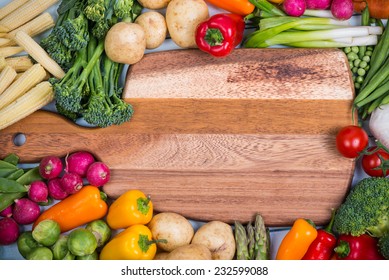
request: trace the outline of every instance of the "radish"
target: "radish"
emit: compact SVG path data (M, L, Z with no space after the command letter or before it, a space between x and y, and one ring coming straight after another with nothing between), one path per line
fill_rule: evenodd
M65 172L75 173L79 175L83 178L87 177L86 176L87 170L92 163L96 161L95 160L92 154L86 151L79 151L69 155L65 160L66 164Z
M28 190L28 197L33 201L39 203L44 203L48 202L48 188L45 182L41 180L36 180L31 183Z
M306 9L306 4L305 0L285 0L283 3L283 8L286 14L290 16L299 17L303 15Z
M87 179L90 184L95 186L97 187L102 186L107 183L110 179L110 169L105 163L97 161L99 162L95 162L88 168L87 175Z
M0 220L0 245L8 245L13 243L16 242L20 234L20 231L19 226L15 221L15 220L9 217L5 217Z
M39 166L39 172L41 176L45 179L51 179L59 176L63 170L63 166L62 162L60 158L55 156L47 156L43 158L42 158L40 163Z
M68 194L73 194L79 191L83 186L83 181L79 174L73 173L65 173L60 180L60 183L63 190Z
M12 211L13 207L14 206L10 205L9 206L5 208L5 209L0 212L0 216L5 217L11 217L12 215Z
M61 183L61 179L59 178L52 178L54 179L50 179L47 184L48 188L48 192L50 197L56 200L62 200L68 196L68 192L67 194L62 188Z
M340 20L346 20L351 18L353 14L354 10L353 9L353 1L351 0L332 0L331 7L331 12L334 17Z
M17 223L21 225L25 225L33 223L38 217L40 214L40 209L39 204L27 198L23 198L15 200L15 204L13 210L13 218Z
M328 9L331 5L332 0L305 0L306 4L306 9L324 10Z

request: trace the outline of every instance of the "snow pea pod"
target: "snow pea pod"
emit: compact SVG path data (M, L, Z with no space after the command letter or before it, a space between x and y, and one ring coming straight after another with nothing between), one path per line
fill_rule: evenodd
M14 180L9 179L5 178L0 178L0 192L3 193L15 193L22 192L20 193L26 192L29 190L23 185Z

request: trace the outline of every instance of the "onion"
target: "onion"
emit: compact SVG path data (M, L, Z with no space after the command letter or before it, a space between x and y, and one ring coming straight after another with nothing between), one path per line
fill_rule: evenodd
M370 117L369 124L369 128L373 136L383 145L387 148L389 149L389 104L387 104L379 107L373 111Z

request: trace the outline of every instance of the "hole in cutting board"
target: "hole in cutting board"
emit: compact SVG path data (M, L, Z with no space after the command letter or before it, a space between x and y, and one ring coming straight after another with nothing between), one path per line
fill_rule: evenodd
M21 146L25 144L26 140L26 135L22 133L18 133L14 135L13 142L15 146Z

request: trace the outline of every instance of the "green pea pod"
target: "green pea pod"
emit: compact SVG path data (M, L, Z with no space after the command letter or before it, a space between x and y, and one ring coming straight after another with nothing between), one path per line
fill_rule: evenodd
M27 193L0 193L0 211L4 210L4 209L13 204L15 200L23 197Z
M2 160L9 163L15 166L19 163L19 159L21 159L16 154L12 153L8 155Z
M28 185L32 183L33 181L38 180L42 180L42 178L39 173L39 166L37 166L27 171L20 177L16 180L19 183L23 185Z
M18 169L16 170L7 176L6 175L6 179L15 180L16 180L24 174L24 170L22 169Z
M28 191L26 187L23 185L14 180L9 179L5 178L0 178L0 192L3 193L11 193L26 192Z
M17 170L17 168L1 168L0 171L0 178L6 178L6 177L11 175L11 174Z

